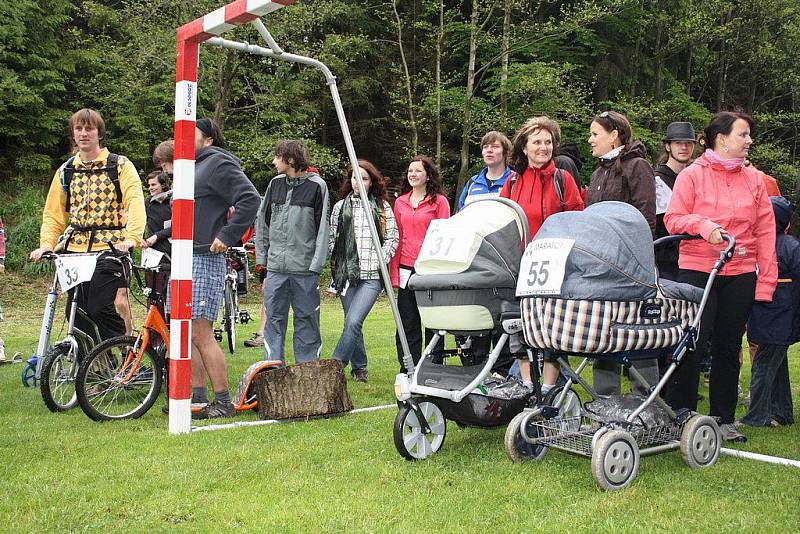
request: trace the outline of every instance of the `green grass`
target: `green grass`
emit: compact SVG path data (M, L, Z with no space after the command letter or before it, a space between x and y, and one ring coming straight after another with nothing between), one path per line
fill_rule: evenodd
M643 458L637 480L625 491L605 494L594 487L588 460L551 450L541 462L515 465L506 458L502 443L503 430L461 429L450 422L443 450L427 461L412 463L399 458L392 441L393 409L330 419L170 436L159 405L139 420L100 424L90 421L79 409L65 414L49 414L37 391L20 387L20 365L2 365L0 377L0 530L7 531L278 531L607 531L622 532L659 531L798 531L798 469L723 456L715 467L700 471L687 469L676 452ZM392 385L397 366L394 348L394 328L387 303L382 299L365 325L370 364L370 383L347 383L356 408L393 402ZM8 353L21 349L27 357L35 346L46 282L8 275L0 277L0 298L7 316L0 328ZM800 460L800 426L775 429L748 429L749 442L736 448ZM338 301L325 298L322 309L324 355L328 357L340 333L342 314ZM232 388L242 371L260 356L260 349L241 349L229 359ZM797 351L790 353L793 383L800 379ZM241 341L255 329L253 322L238 331ZM245 305L255 317L258 305L253 298ZM255 419L255 414L243 414L239 419Z

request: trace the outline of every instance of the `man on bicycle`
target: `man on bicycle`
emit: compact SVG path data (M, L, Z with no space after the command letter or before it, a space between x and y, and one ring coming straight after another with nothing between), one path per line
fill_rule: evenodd
M224 252L238 241L255 219L260 200L257 190L241 168L240 160L224 149L225 142L218 126L208 118L196 121L195 138L195 163L194 254L192 272L192 342L194 350L191 369L192 402L202 402L206 392L206 372L211 381L215 399L198 413L193 414L193 418L204 419L234 416L235 412L228 389L227 365L223 352L214 337L213 329L223 296L226 267ZM228 212L231 207L235 208L228 219Z
M97 325L102 340L127 333L126 323L116 310L121 303L117 296L126 294L129 279L124 265L115 255L127 253L131 247L141 244L145 223L144 198L140 179L134 165L124 156L113 154L103 147L105 124L100 114L95 110L84 108L73 114L69 122L70 139L78 151L55 172L46 200L40 232L40 246L29 255L32 260L39 261L44 253L55 249L60 237L66 232L66 241L59 246L70 252L102 252L112 248L117 252L99 256L92 279L82 285L78 304ZM88 325L77 325L83 329Z

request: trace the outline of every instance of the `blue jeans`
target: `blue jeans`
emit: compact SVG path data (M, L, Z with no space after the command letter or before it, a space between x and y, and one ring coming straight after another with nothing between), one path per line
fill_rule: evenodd
M759 344L754 360L750 384L751 403L748 412L740 419L743 423L753 426L767 426L773 418L782 424L790 424L794 422L787 356L788 345Z
M264 305L267 311L267 320L264 331L265 349L265 360L279 360L285 363L284 346L290 304L294 314L293 348L296 362L301 363L318 359L321 350L319 277L317 273L301 274L289 274L270 271L265 279L264 288Z
M340 360L344 366L351 362L351 371L367 368L367 356L364 343L362 327L365 319L379 296L382 286L380 280L361 280L357 284L349 286L341 299L342 306L345 314L343 332L333 352L332 358Z

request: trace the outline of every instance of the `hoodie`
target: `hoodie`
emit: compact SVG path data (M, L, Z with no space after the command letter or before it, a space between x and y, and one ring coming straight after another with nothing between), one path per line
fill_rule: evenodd
M529 166L524 171L522 175L515 180L513 177L507 180L499 196L515 201L523 208L529 223L530 238L533 239L546 218L555 213L562 211L560 202L554 186L554 173L556 168L552 159L548 165L540 169L535 169ZM568 171L564 171L564 211L580 211L584 209L584 203L582 199L575 180Z
M197 152L195 161L194 248L194 254L210 254L209 249L215 238L219 238L226 246L234 245L254 221L259 207L260 197L255 187L242 170L240 160L222 148L208 145ZM230 206L235 208L233 215L227 219Z
M586 199L586 206L602 201L619 201L627 203L635 207L643 214L649 225L652 233L655 233L656 226L655 207L655 182L653 169L646 160L646 151L644 146L640 141L635 141L624 149L619 156L609 159L600 159L599 164L591 176ZM614 169L618 158L621 163L621 173L616 173Z
M578 180L583 165L577 144L572 142L559 145L559 154L555 159L556 166L561 169L567 170Z
M750 342L784 345L789 345L800 340L800 240L784 233L791 219L793 211L790 203L785 197L771 197L771 201L776 223L776 235L775 244L777 259L778 279L776 288L771 302L756 302L752 307L747 329Z
M704 240L717 228L723 229L737 239L732 259L723 268L720 274L728 276L758 272L755 299L768 302L772 298L777 276L775 245L775 219L764 182L753 167L739 167L733 170L727 170L717 163L713 163L703 154L690 165L678 174L670 202L664 217L664 222L668 231L673 234L685 233L702 236ZM711 245L706 241L692 240L681 242L679 250L679 268L709 273L725 244Z

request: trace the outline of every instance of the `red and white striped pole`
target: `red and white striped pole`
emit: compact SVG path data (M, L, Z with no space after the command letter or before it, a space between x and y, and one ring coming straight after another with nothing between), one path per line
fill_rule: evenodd
M169 432L175 434L191 432L191 339L194 194L194 170L195 162L194 139L197 99L197 78L200 43L238 25L252 21L261 16L292 4L297 0L238 0L180 27L177 32L176 83L174 139L175 144L174 161L172 236L171 299L169 379Z

